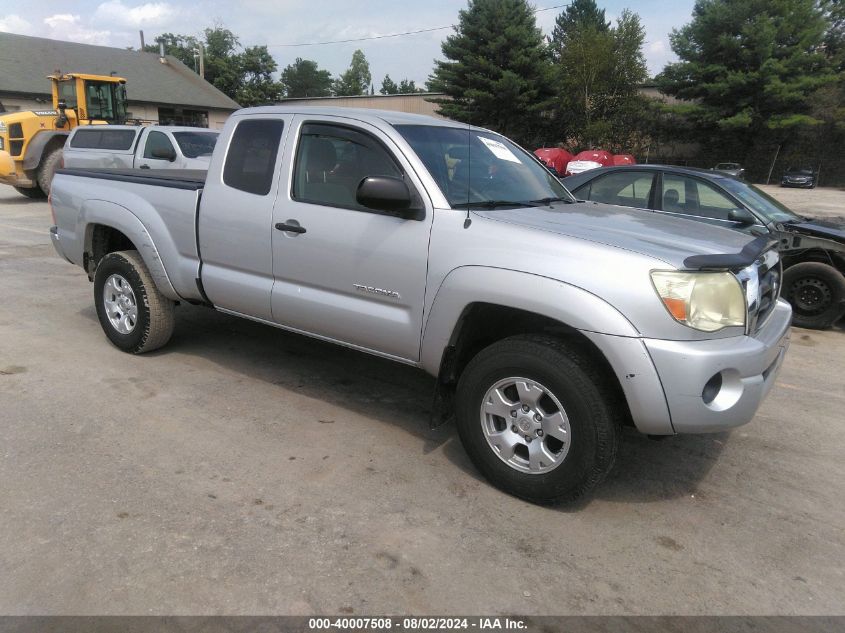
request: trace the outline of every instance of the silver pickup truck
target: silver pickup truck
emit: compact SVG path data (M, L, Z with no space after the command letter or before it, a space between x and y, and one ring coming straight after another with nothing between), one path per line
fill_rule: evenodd
M74 168L200 169L207 170L219 132L202 128L167 126L131 126L112 125L108 126L79 126L72 131L63 149L63 167Z
M501 489L536 502L572 500L587 494L612 467L624 424L651 435L716 431L748 423L771 388L789 343L790 306L779 298L780 264L772 243L729 230L639 210L578 202L532 155L496 133L448 121L393 112L331 108L264 107L239 111L228 120L206 173L59 170L52 190L53 243L60 256L83 268L94 283L95 308L107 338L120 349L135 354L162 347L171 336L178 302L199 304L415 366L436 377L434 419L455 418L462 443L479 470Z

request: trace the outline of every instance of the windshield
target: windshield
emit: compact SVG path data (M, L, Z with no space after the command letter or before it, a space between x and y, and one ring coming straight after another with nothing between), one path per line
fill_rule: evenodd
M785 171L788 173L793 174L812 175L814 171L810 168L804 167L790 167Z
M124 123L126 119L126 95L125 86L110 82L104 82L86 81L87 118L94 120L104 120L110 123Z
M491 208L495 206L526 206L560 200L570 202L575 200L560 182L535 158L502 136L489 132L449 127L417 125L397 125L396 129L404 137L424 164L453 208Z
M802 218L794 213L787 207L756 187L733 179L725 179L721 184L743 202L756 214L762 217L768 222L778 223L800 221Z
M215 132L173 132L173 135L183 154L188 158L195 158L212 154L215 145L219 134Z

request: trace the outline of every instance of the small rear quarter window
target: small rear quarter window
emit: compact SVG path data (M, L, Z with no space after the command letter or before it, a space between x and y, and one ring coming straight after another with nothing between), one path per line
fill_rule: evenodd
M284 124L280 119L248 119L238 123L233 134L228 150L223 172L223 182L228 186L257 195L267 195L271 189L279 145Z
M123 150L129 150L132 146L138 130L120 130L96 129L101 126L92 126L92 129L78 129L75 133L71 142L71 147L75 148L84 149Z

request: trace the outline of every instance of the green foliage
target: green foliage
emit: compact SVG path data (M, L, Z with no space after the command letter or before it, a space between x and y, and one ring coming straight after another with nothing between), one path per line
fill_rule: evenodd
M491 128L527 144L540 137L543 124L542 114L551 104L547 51L531 7L523 0L469 0L468 7L459 13L459 23L442 44L444 59L436 61L434 71L428 82L430 90L445 93L450 98L436 100L441 114L453 119Z
M195 65L196 64L194 51L198 51L199 45L199 41L196 37L169 33L165 33L154 39L156 43L145 45L143 49L145 52L160 53L159 43L164 43L165 47L165 54L175 57L185 65L196 70Z
M605 19L603 10L598 10L593 0L577 0L558 16L551 42L555 84L557 94L556 107L552 114L552 126L560 138L567 138L577 147L604 147L618 151L631 151L640 144L637 128L649 111L648 103L637 91L648 75L642 50L645 34L638 15L626 9L621 14L613 28Z
M397 94L399 89L398 85L392 80L388 74L384 77L380 91L379 91L381 95Z
M236 101L243 105L271 105L281 97L281 86L273 80L272 73L276 71L277 65L266 46L254 46L244 49L240 56L240 78L241 84L237 91Z
M239 39L229 30L219 25L204 30L202 40L192 36L166 33L155 39L156 43L144 46L145 51L159 53L159 43L164 42L166 54L173 56L197 72L200 43L204 45L204 78L210 83L243 106L259 105L275 101L281 90L271 76L277 69L276 63L266 46L249 47L240 52Z
M657 79L661 92L694 102L698 107L687 112L689 121L703 138L735 147L736 156L745 156L755 142L782 142L805 127L820 122L811 113L812 94L836 81L829 61L820 47L829 25L816 0L696 0L692 22L671 34L672 48L681 61L667 66Z
M840 72L845 71L845 0L821 0L821 6L828 21L828 27L824 41L826 53Z
M355 96L369 93L372 79L368 62L363 52L359 49L353 53L349 68L334 82L334 94L337 96Z
M425 89L417 88L414 80L402 79L398 87L398 94L411 94L420 92L424 92Z
M297 58L294 63L289 65L281 73L281 83L285 96L289 98L306 97L325 97L331 95L332 79L329 71L319 69L316 61Z
M575 0L557 16L552 35L552 41L556 43L565 43L568 37L580 30L588 29L594 31L606 33L610 31L610 23L606 21L604 9L599 9L595 0ZM557 52L557 47L553 47L553 52Z

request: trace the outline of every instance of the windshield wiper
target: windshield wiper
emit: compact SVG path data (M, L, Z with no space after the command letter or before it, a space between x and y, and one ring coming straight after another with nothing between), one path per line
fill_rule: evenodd
M451 204L452 208L459 209L473 209L475 208L489 210L506 207L534 207L541 206L535 201L524 201L502 200L488 200L483 201L460 203L455 203Z
M574 203L571 199L559 197L548 197L541 199L524 201L504 200L489 200L473 202L455 203L450 206L456 209L481 209L490 210L508 207L514 208L525 207L540 207L544 206L551 207L551 203L555 202Z
M541 199L529 201L535 205L546 206L551 206L551 202L563 202L567 204L570 204L574 202L571 198L554 197L549 197Z

